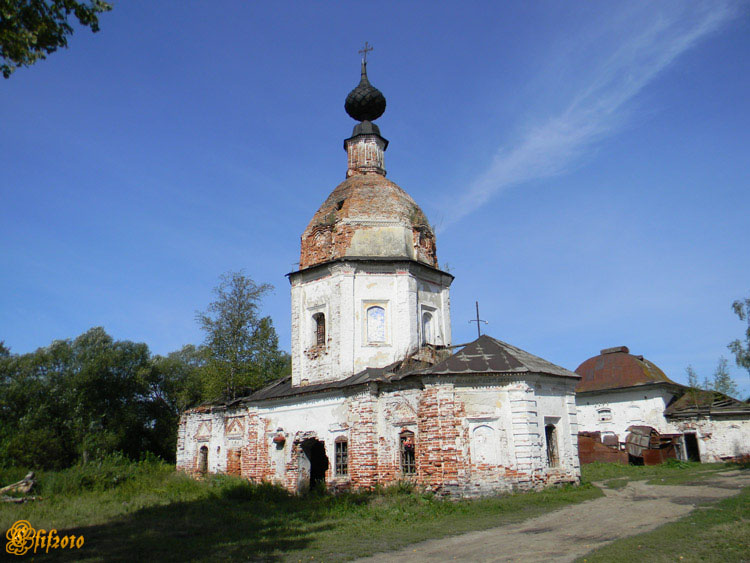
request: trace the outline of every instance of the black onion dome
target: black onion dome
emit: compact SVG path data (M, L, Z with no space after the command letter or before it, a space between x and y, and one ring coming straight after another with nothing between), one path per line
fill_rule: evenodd
M382 93L376 88L371 85L367 77L366 70L366 62L362 62L361 79L359 85L350 92L347 97L345 103L345 109L348 115L354 119L360 121L371 121L377 119L384 113L386 106L386 100Z

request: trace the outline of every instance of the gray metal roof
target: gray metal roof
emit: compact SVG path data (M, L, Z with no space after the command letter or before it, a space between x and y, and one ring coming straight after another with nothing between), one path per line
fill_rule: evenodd
M390 382L399 381L411 376L490 375L540 374L573 378L580 378L577 374L502 341L483 335L446 359L434 365L409 357L381 368L368 368L345 379L302 386L292 386L291 376L276 381L249 396L242 399L243 402L254 402L353 387L372 382Z
M468 344L461 350L435 366L421 372L422 374L441 375L486 374L513 374L534 373L579 379L578 375L573 372L509 344L498 340L486 335L482 335L476 340Z

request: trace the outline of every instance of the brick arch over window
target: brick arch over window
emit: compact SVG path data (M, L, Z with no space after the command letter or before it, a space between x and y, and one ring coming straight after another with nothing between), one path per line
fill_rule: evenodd
M314 334L314 339L315 345L320 346L325 345L326 339L326 322L324 313L320 312L313 315L315 333Z

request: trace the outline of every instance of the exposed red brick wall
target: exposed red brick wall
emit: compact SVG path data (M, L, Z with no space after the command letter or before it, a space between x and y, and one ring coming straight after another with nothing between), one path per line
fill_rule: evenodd
M461 417L463 413L463 404L456 405L453 385L428 386L421 395L418 408L418 432L416 438L416 461L418 482L433 491L439 491L445 487L459 486L459 477L466 474L465 460L458 449L462 426Z
M377 453L378 441L377 437L376 396L368 394L362 398L352 403L350 409L350 418L359 419L351 428L348 448L349 454L349 475L352 483L356 483L359 488L371 488L378 483L378 470ZM330 482L330 478L327 474L327 482Z
M234 475L238 476L241 475L241 449L229 448L226 451L226 473L229 475Z
M247 421L247 440L246 445L242 448L241 461L241 474L246 477L254 481L258 482L269 479L273 476L273 472L270 461L269 450L269 441L270 421L260 417L256 413L248 414Z

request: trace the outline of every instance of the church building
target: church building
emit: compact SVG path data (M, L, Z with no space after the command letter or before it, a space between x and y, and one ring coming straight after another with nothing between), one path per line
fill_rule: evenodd
M540 488L555 483L574 483L579 481L575 388L580 376L508 344L484 335L465 345L451 344L450 289L454 277L438 267L435 233L417 203L401 188L386 177L384 155L389 144L373 121L383 114L387 103L382 93L370 84L363 58L360 83L346 98L345 111L358 122L344 144L347 157L346 179L329 194L302 234L299 269L291 274L292 374L249 396L187 410L181 417L178 433L177 467L189 473L227 473L279 484L297 493L316 486L338 491L409 481L444 496L475 496L516 489Z

